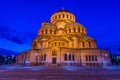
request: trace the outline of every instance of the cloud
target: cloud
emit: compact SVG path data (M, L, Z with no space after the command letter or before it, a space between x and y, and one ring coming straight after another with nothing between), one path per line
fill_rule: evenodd
M5 49L14 51L19 52L20 52L30 49L30 45L26 44L22 44L22 45L16 43L6 39L0 39L0 48L4 48Z
M17 30L14 29L16 28L11 28L6 26L2 27L4 26L0 26L0 48L2 48L14 51L20 52L30 49L32 40L34 39L35 35L35 34L27 32L22 32L22 29L21 32Z

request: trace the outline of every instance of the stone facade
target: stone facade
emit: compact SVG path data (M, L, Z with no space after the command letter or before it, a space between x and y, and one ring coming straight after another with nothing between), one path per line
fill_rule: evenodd
M79 23L76 22L76 17L70 12L66 10L62 9L54 13L51 17L51 22L43 22L38 32L38 36L33 40L32 45L32 49L29 50L25 52L23 52L17 56L17 63L27 64L34 65L32 64L45 65L69 65L74 66L78 65L85 66L92 66L105 65L109 65L110 63L110 58L109 51L105 50L98 49L96 45L96 41L92 38L87 35L87 32L85 27Z

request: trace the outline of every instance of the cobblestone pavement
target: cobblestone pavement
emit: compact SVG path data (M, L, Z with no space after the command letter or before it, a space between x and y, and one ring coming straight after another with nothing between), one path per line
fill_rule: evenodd
M37 66L39 67L21 67L17 68L5 69L2 70L1 68L0 73L0 80L120 80L120 70L113 69L109 69L95 68L89 68L79 67L81 68L75 67L49 67L51 68L45 67L41 67Z

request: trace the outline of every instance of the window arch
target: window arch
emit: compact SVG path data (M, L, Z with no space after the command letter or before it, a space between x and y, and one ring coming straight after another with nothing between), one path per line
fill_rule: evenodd
M91 56L89 54L89 61L91 61Z
M55 50L52 51L52 56L57 56L57 51Z
M85 47L85 42L82 42L82 47Z
M69 33L71 33L71 29L69 29Z
M86 61L88 61L88 56L86 54L85 58L86 56Z
M55 19L57 19L57 15L55 15Z
M97 55L95 55L95 61L97 61Z
M89 43L89 47L91 47L91 42L89 40L88 45Z
M47 35L47 31L46 29L46 33Z
M61 15L59 13L59 18L61 18Z
M70 14L70 19L72 19L72 16Z
M64 55L64 60L67 61L67 54Z
M69 60L71 60L71 54L69 54Z
M34 41L33 43L33 47L36 47L37 45L37 41Z
M92 55L92 61L94 61L94 55Z
M54 29L54 34L56 34L56 31Z
M52 34L52 30L50 30L50 34Z
M73 28L74 32L76 32L76 30L77 29Z
M65 14L63 14L63 18L65 18Z
M68 14L66 16L68 19Z

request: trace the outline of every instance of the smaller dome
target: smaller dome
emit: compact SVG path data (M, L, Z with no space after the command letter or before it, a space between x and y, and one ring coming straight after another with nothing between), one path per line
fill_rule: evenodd
M80 27L84 28L84 26L82 24L74 22L74 23L67 24L65 27L65 28L72 27Z
M49 22L43 22L42 24L42 28L56 28L56 25L53 24Z
M87 36L83 36L83 38L82 36L80 40L91 40L96 41L91 37Z

